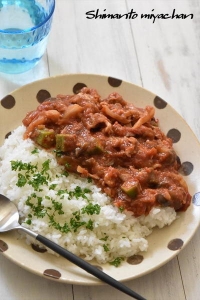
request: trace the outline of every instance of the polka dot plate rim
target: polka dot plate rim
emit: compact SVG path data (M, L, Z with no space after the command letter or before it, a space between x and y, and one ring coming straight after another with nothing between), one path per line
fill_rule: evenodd
M200 184L199 180L200 160L200 144L190 128L182 117L164 100L157 95L139 86L114 77L92 74L64 74L39 80L21 87L3 98L0 104L0 145L13 129L20 125L23 118L28 111L35 109L37 105L49 97L54 97L58 94L75 94L83 87L96 88L103 98L112 92L117 92L123 96L125 100L132 102L139 107L150 105L154 106L156 111L155 115L160 121L160 126L165 133L173 140L174 147L180 159L182 166L181 171L188 185L193 198L192 204L186 213L179 213L179 217L171 226L160 229L155 229L151 235L147 238L149 243L149 248L147 252L142 252L135 256L130 258L123 262L121 266L117 268L108 264L99 266L96 262L91 262L105 272L120 281L124 281L140 277L157 269L172 259L187 245L194 235L199 225L200 219ZM8 233L0 234L0 251L6 257L23 268L33 273L46 278L64 283L87 285L97 285L102 284L99 280L77 267L61 257L54 256L45 252L38 251L20 239L17 232L13 231Z

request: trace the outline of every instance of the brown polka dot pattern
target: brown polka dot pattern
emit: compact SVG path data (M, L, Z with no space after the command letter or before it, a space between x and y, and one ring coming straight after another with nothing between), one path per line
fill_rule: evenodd
M79 83L75 84L73 88L73 92L74 94L78 94L82 88L87 87L86 84L82 83Z
M51 94L46 90L43 89L39 90L36 96L38 102L41 103L42 103L46 100L51 97Z
M9 132L5 135L5 139L9 137L10 134L11 136L11 132Z
M108 83L113 87L118 87L122 84L122 80L116 78L110 77L108 77Z
M127 259L127 263L131 264L132 265L137 265L141 263L143 261L144 257L141 255L134 255L132 256Z
M176 156L176 158L178 165L181 165L181 160L179 156Z
M39 245L31 244L33 250L40 253L44 253L48 251L47 250L38 246Z
M4 252L8 250L8 245L2 240L0 240L0 252Z
M161 98L157 96L154 98L154 106L159 109L163 109L167 106L167 102L165 101Z
M194 167L192 163L190 162L183 162L181 165L180 169L179 167L179 171L183 176L187 176L190 175L193 171Z
M61 277L61 273L58 271L54 269L47 269L43 272L43 276L44 274L45 276L50 277L55 279L59 279Z
M180 250L182 247L184 243L183 240L182 240L178 238L177 238L175 239L174 239L169 242L167 248L168 246L168 249L173 251Z
M4 108L9 109L13 108L14 107L16 103L15 99L12 95L8 95L1 100L1 104Z
M194 194L192 198L192 203L197 206L200 206L200 192L199 192L195 194Z
M177 129L176 129L172 128L174 129L170 129L167 134L167 137L172 139L173 143L176 143L180 140L181 136L181 132Z

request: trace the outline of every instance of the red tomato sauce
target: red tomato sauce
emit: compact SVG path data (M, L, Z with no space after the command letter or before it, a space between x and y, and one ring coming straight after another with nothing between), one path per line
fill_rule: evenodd
M24 138L30 138L40 146L46 149L54 149L59 164L64 165L67 171L77 173L84 177L92 178L97 186L104 192L111 197L113 204L123 210L129 210L136 216L147 215L154 206L161 207L172 207L177 211L185 211L191 203L191 197L183 177L179 174L180 162L173 148L172 140L161 131L158 121L154 116L154 108L150 106L143 108L137 108L131 103L126 102L119 94L113 93L103 100L95 89L83 88L77 95L59 95L55 98L50 98L38 106L36 110L29 112L22 122L26 127Z

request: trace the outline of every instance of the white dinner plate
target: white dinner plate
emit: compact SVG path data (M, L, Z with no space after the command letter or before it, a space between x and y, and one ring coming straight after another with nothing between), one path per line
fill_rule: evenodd
M28 111L33 110L43 101L50 96L54 97L58 94L70 94L77 93L81 88L85 86L96 89L102 97L106 97L110 92L117 92L122 95L125 100L133 103L139 107L144 107L148 105L154 106L156 111L155 115L160 121L160 126L166 135L172 138L175 150L181 161L183 175L189 187L190 194L193 196L192 204L187 211L183 213L179 213L179 217L171 225L161 229L155 229L151 235L147 238L149 245L148 251L135 256L130 260L124 261L121 266L117 268L109 264L101 265L102 270L119 281L123 281L135 278L148 273L158 268L173 258L183 249L193 236L199 225L200 215L200 197L198 192L200 191L200 147L199 143L192 131L180 115L162 99L156 95L142 88L130 83L125 82L121 80L104 76L84 74L74 74L70 75L65 75L49 78L31 83L16 90L2 99L0 106L0 144L3 144L5 138L11 131L21 124L22 120ZM26 244L24 240L20 239L17 232L12 232L0 234L0 250L6 257L22 267L38 275L65 283L88 285L95 285L100 284L100 281L61 257L58 257L50 254L39 252ZM93 264L97 265L94 261Z

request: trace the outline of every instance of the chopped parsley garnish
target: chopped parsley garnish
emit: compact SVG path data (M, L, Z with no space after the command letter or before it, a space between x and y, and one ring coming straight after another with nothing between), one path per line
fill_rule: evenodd
M121 213L126 209L122 206L120 206L119 209L119 210Z
M62 226L57 222L55 220L53 215L49 215L49 222L50 226L51 226L63 233L67 233L71 231L68 224L66 223L65 222L63 226Z
M105 233L105 237L100 239L100 240L105 241L109 240L108 239L108 237Z
M25 222L26 224L31 225L32 221L31 219L27 219Z
M21 161L11 161L11 169L15 171L26 171L26 174L29 173L33 174L35 171L36 169L37 171L37 165L34 165L30 163L24 163L20 160Z
M42 168L41 173L43 174L47 174L48 175L47 171L51 170L50 169L50 159L46 160L42 165Z
M18 175L18 180L16 184L18 187L23 187L27 182L27 180L25 176L20 173Z
M87 188L82 189L81 187L77 186L76 187L74 190L75 191L69 191L68 193L70 197L70 198L75 197L77 199L81 197L85 199L87 199L87 198L86 194L91 192L91 190Z
M93 230L94 228L94 222L90 219L86 224L86 228L90 230Z
M97 214L97 216L100 212L101 208L98 204L94 204L90 203L88 205L83 208L82 209L82 213L87 213L85 214L92 215Z
M55 211L57 211L59 215L64 214L64 211L62 209L62 203L60 203L54 200L52 200L52 203Z
M116 258L108 264L112 265L116 267L119 267L122 262L124 259L123 257L118 257Z
M59 196L63 195L67 193L67 190L60 190L62 189L58 190L57 195Z
M24 163L20 160L18 161L11 161L11 169L14 171L18 171L18 180L16 184L18 187L22 187L26 185L27 184L31 185L34 189L36 191L37 191L41 190L41 186L43 185L47 185L48 184L49 174L48 175L50 160L46 160L42 165L42 169L39 169L37 164L35 165L31 163Z
M50 172L50 159L46 159L42 164L42 165L30 163L25 163L20 160L18 161L11 161L11 169L17 172L18 178L16 184L19 188L28 185L32 187L33 191L31 195L27 197L25 203L29 208L30 212L24 223L31 225L32 223L33 217L40 218L47 216L49 225L62 233L75 232L81 227L84 227L89 230L94 230L94 221L91 219L87 219L87 215L90 216L100 214L101 207L97 204L93 204L89 198L91 191L89 188L81 188L80 186L76 186L74 190L60 189L58 188L58 184L50 183L51 179ZM87 204L81 209L74 212L69 220L63 224L59 220L59 216L64 214L63 205L62 201L66 194L69 200L74 198L78 199L81 198L85 199ZM44 186L47 186L49 190L53 190L58 197L54 198L46 195L42 198L40 192L43 191ZM33 155L38 152L37 147L32 152ZM108 252L108 246L104 244L104 250ZM70 167L68 164L64 167ZM43 202L44 198L47 202Z
M45 175L42 175L42 173L36 173L28 182L28 184L32 186L33 187L35 191L37 191L41 190L41 186L44 185L48 185L48 183L47 179Z
M31 154L35 154L39 153L39 149L37 148L35 148L31 153Z
M70 176L69 175L69 172L65 171L63 171L62 175L66 177Z
M58 185L56 184L52 184L49 186L49 190L55 190L56 186Z
M86 222L77 220L76 218L71 218L70 221L70 225L73 231L76 232L77 232L78 228L86 224Z
M30 207L33 213L33 215L39 218L43 218L46 214L46 209L42 204L42 197L37 196L34 192L33 194L30 194L32 195L28 197L25 203L26 203L26 205ZM33 218L32 217L31 213L30 215L29 213L29 219Z
M110 250L107 244L104 244L103 247L105 252L108 252Z

